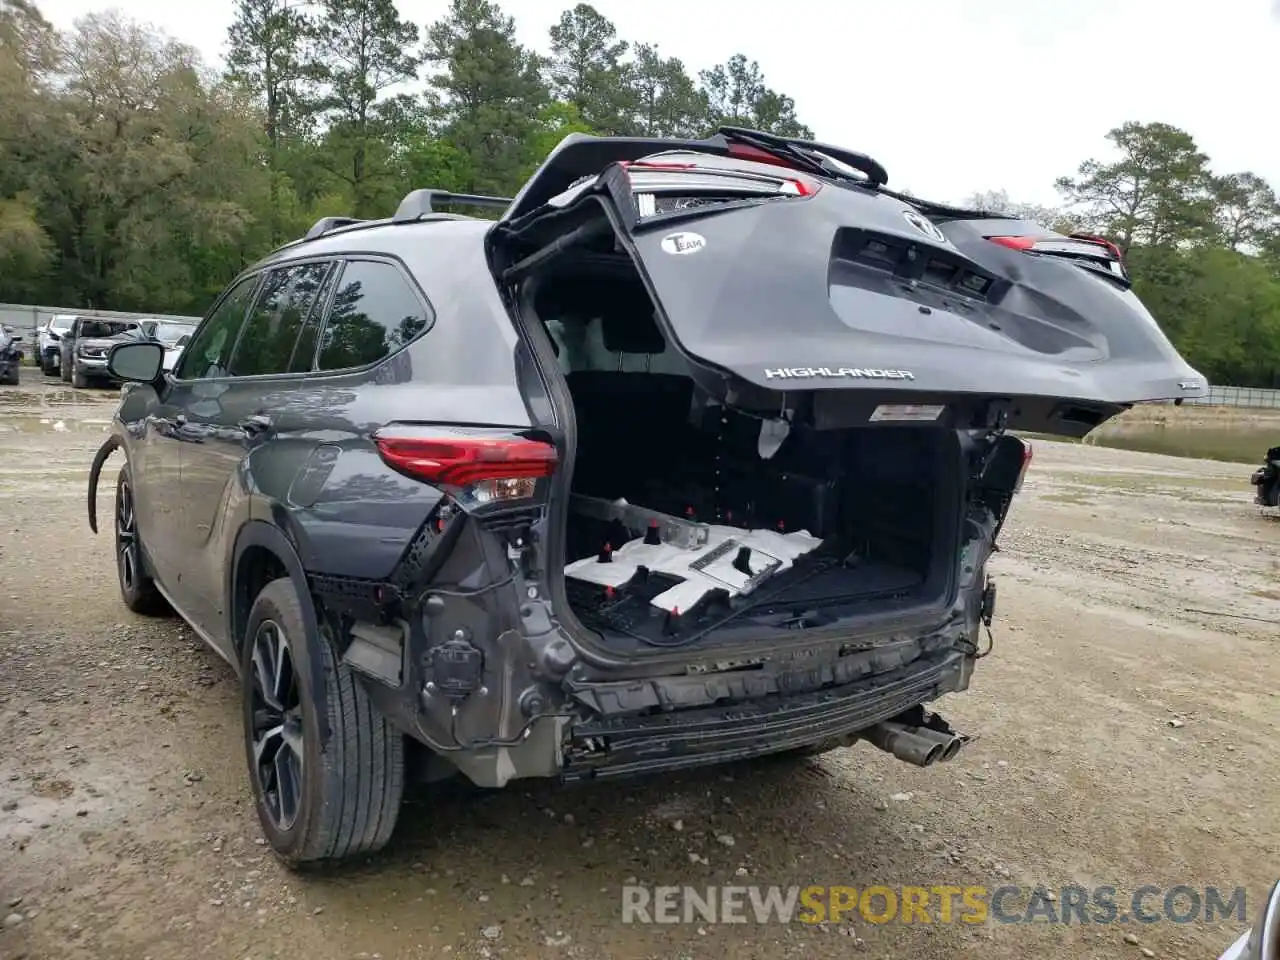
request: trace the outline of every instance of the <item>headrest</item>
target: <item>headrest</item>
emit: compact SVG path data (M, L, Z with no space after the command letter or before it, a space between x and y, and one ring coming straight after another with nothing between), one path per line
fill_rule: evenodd
M640 299L632 299L614 304L610 311L601 316L601 332L605 349L612 353L635 354L660 354L664 352L666 344L655 318L653 304L641 288L638 292Z
M586 277L545 287L539 293L536 307L544 317L558 316L567 320L587 321L599 317L604 346L609 352L631 354L657 354L665 351L665 342L655 319L652 301L641 282L599 277Z

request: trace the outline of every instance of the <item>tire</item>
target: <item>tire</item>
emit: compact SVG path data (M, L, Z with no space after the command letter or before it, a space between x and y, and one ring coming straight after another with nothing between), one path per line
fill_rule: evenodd
M84 373L75 367L73 362L71 371L70 380L73 388L80 389L85 389L89 385L88 380Z
M375 852L388 843L398 818L404 784L404 737L377 711L348 667L339 661L327 636L307 636L299 599L291 578L281 577L264 586L250 611L240 659L245 749L255 804L264 835L275 853L290 867ZM330 722L330 740L321 744L316 713L316 703L324 703ZM322 689L312 689L317 666Z
M169 607L150 576L146 573L142 541L138 532L132 494L132 483L128 465L121 467L117 480L114 519L114 543L118 580L122 599L128 609L136 613L152 616L169 613Z
M59 370L60 377L63 382L71 383L71 377L70 364L66 363L60 363Z

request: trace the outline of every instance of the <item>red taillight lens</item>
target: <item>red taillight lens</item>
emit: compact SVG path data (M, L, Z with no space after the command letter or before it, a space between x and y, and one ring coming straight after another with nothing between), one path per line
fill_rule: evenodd
M1023 442L1023 455L1022 464L1015 484L1014 491L1016 492L1020 490L1033 458L1033 448L1032 444L1024 440Z
M1024 251L1030 250L1034 248L1037 242L1037 238L1028 236L993 236L986 238L990 241L1012 249Z
M1121 252L1115 244L1100 237L1083 234L1073 234L1068 237L1060 236L988 236L987 240L1011 249L1035 255L1072 260L1106 271L1119 281L1128 284L1129 279Z
M1084 241L1102 246L1107 249L1114 259L1118 261L1123 261L1123 256L1119 247L1110 241L1102 237L1083 233L1074 233L1069 236L1073 239Z
M728 148L729 156L739 159L762 163L794 169L794 166L785 159L770 152L747 144L731 143Z
M988 240L1011 249L1039 253L1065 255L1077 255L1119 261L1123 260L1120 249L1113 243L1104 238L1082 234L1073 234L1068 237L1006 236L989 236Z
M636 195L651 194L657 196L760 196L781 195L804 198L814 196L821 188L821 182L798 174L790 176L731 170L722 170L672 164L655 164L636 162L627 168L633 191Z
M484 500L510 500L532 496L536 480L554 474L558 460L557 449L549 443L521 438L461 437L430 437L381 431L373 437L383 461L403 474L432 484L456 488L473 488L484 484L487 490Z

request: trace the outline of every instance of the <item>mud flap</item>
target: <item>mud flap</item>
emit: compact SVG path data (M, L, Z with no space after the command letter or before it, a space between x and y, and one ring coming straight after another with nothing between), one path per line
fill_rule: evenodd
M96 500L98 481L103 466L111 454L122 445L119 436L112 435L103 444L96 453L91 465L88 484L88 502L87 500L89 526L94 533L98 533L96 510Z

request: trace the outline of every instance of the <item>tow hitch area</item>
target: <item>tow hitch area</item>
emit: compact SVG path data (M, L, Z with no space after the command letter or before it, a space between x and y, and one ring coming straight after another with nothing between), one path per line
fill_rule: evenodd
M916 707L892 719L875 724L860 734L860 738L906 762L922 767L952 760L971 738L955 732L941 716L926 711L921 707Z

